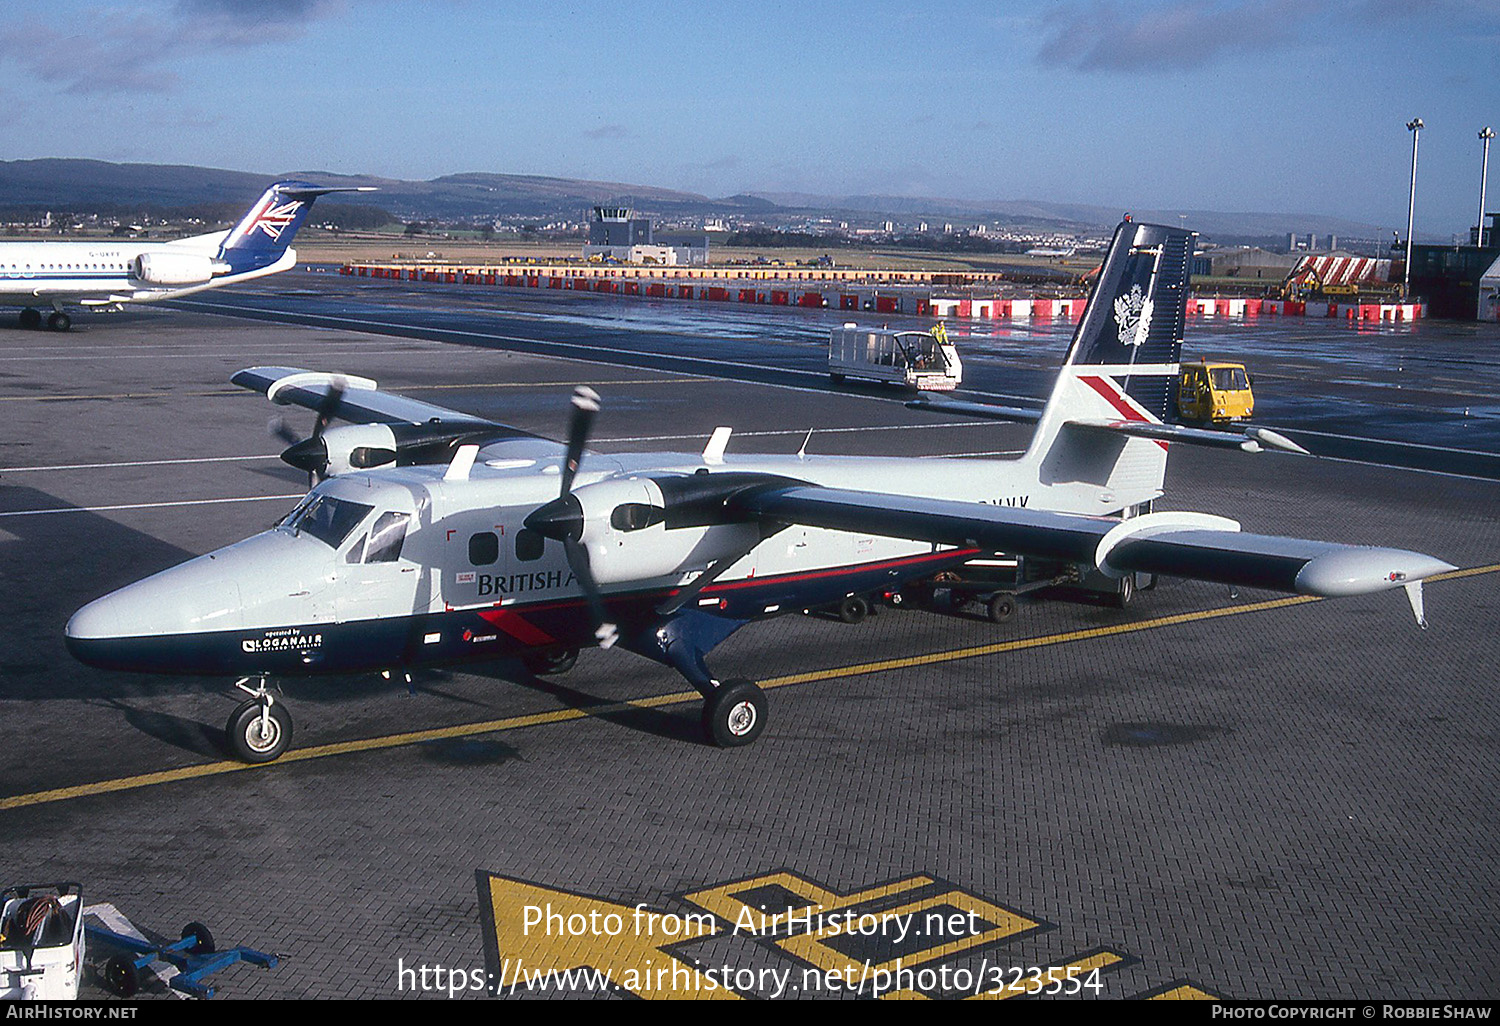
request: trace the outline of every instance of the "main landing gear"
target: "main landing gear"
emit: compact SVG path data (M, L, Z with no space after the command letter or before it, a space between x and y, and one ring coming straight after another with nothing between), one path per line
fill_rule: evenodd
M733 679L719 683L716 689L704 693L705 698L701 721L706 739L721 748L738 747L750 744L760 736L767 722L768 708L765 693L751 680Z
M62 332L68 331L71 326L71 319L68 314L60 310L55 310L47 317L46 324L50 330ZM19 323L22 328L30 330L39 328L42 323L42 316L39 310L27 307L21 311L19 317Z
M229 748L234 755L243 761L251 763L265 763L274 760L284 752L290 743L293 731L292 719L285 706L275 702L264 677L256 678L243 678L236 683L236 687L252 697L237 707L228 719L225 729ZM255 687L249 686L252 680L258 681Z
M741 679L719 680L712 675L705 663L706 654L741 627L746 621L708 615L692 609L685 609L674 613L645 630L624 633L620 644L631 651L677 670L704 698L701 720L705 740L719 747L728 748L751 744L763 733L768 721L768 704L763 690L753 681Z

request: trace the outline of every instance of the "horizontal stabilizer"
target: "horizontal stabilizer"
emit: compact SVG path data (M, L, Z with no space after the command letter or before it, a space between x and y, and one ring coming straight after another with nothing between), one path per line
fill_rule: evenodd
M1064 427L1113 433L1167 442L1178 442L1209 447L1234 448L1253 453L1270 448L1307 455L1308 451L1278 432L1264 427L1247 427L1237 431L1226 431L1141 420L1074 420L1065 421ZM1038 422L1043 412L1037 409L992 405L946 398L930 393L920 393L919 398L904 403L910 409L944 414L1009 422Z
M1042 409L998 406L951 399L924 392L916 399L904 403L908 408L944 414L1010 422L1035 423L1041 419Z
M1252 427L1239 432L1234 432L1144 421L1124 420L1069 420L1065 426L1069 428L1107 432L1167 442L1177 442L1208 447L1233 448L1252 453L1271 448L1308 455L1307 450L1279 433L1266 428Z

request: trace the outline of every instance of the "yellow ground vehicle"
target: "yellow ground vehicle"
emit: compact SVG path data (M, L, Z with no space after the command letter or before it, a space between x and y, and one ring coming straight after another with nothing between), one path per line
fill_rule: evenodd
M1254 399L1252 388L1253 379L1242 364L1217 362L1209 363L1205 360L1195 364L1183 364L1180 369L1178 396L1179 414L1183 420L1206 423L1249 419L1253 413Z

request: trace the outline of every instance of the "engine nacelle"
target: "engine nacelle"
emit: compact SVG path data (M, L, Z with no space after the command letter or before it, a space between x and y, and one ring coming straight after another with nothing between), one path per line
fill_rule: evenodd
M325 476L336 476L355 470L364 470L397 462L398 443L390 426L383 424L359 424L329 428L321 435L326 454Z
M592 572L601 585L658 579L704 569L722 557L745 553L762 538L757 523L694 523L676 515L675 503L664 497L658 482L645 477L607 480L573 490L584 514L581 541L588 550Z
M186 285L202 283L212 279L216 263L210 257L198 254L155 251L137 255L131 263L131 274L137 280L155 285Z

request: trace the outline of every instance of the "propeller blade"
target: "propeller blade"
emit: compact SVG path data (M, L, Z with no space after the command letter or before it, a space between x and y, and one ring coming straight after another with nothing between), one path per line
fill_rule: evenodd
M597 392L587 386L577 386L571 400L573 411L570 422L565 463L562 467L560 496L569 495L591 431L594 418L600 409L600 398Z
M301 441L298 437L288 426L284 418L280 416L275 416L268 421L267 430L270 435L288 445L293 445Z
M316 410L316 419L312 435L314 439L320 438L323 433L337 414L346 390L343 378L334 378Z
M570 534L565 534L562 539L568 562L585 593L593 620L596 625L595 636L600 648L608 649L618 641L618 630L616 625L608 620L602 596L593 577L587 548Z

